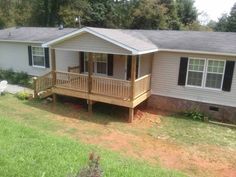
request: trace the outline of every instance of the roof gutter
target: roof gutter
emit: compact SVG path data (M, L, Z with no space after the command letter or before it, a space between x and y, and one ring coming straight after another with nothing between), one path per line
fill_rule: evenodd
M186 50L170 49L160 49L162 48L158 49L158 52L170 52L185 53L197 54L201 54L216 55L229 56L236 57L236 53L230 53L214 52L202 51Z
M15 40L0 40L0 42L7 42L20 43L31 43L38 44L42 44L45 42L41 41L29 41Z

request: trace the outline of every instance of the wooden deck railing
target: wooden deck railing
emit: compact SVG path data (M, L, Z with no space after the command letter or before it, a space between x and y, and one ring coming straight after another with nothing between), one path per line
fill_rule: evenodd
M127 81L118 79L103 77L96 76L92 76L92 93L99 94L107 96L115 97L123 99L127 99L130 98L130 90L131 86L130 85L130 81Z
M72 73L68 72L62 72L56 71L56 84L54 84L58 87L67 88L76 90L86 92L88 92L88 76L83 74Z
M80 73L80 66L75 66L71 67L68 67L68 72L76 73Z
M53 75L52 77L52 72L50 72L46 74L35 79L34 83L34 87L35 91L36 94L42 91L44 91L52 87L53 85L53 81L52 79Z
M35 82L35 93L38 93L54 86L59 87L65 89L72 89L77 91L88 92L89 92L88 87L88 81L89 83L88 75L68 72L55 71L55 74L54 72L50 72L45 75L38 78ZM131 99L131 89L132 89L130 81L123 80L105 77L102 77L93 75L92 78L91 89L91 93L94 94L105 95L103 96L113 97L125 100ZM151 74L149 74L135 80L134 87L134 99L145 93L150 90Z
M149 75L146 75L142 77L135 80L134 91L135 98L150 90L151 76L151 74L147 74Z

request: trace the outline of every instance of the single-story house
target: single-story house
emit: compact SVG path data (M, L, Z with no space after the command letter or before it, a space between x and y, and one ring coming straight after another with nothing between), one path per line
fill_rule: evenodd
M197 108L201 111L217 119L236 123L236 74L235 70L236 52L236 33L212 32L144 30L107 29L101 28L85 27L80 29L70 28L59 28L20 27L0 30L0 68L5 69L11 68L16 71L23 71L38 78L35 82L35 95L42 91L46 91L54 96L59 95L63 95L86 99L91 112L93 102L102 102L115 105L124 106L129 108L129 122L133 119L134 108L143 101L147 100L148 106L153 108L177 112Z

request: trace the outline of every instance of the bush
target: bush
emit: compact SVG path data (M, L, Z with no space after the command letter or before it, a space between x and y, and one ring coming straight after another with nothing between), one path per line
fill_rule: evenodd
M15 72L11 69L7 70L0 70L0 80L7 80L9 84L15 84L28 87L31 87L32 85L31 77L26 73L24 72Z
M190 110L184 113L186 117L190 118L194 120L203 121L204 119L204 114L200 112L196 109L192 109L194 110Z
M24 91L20 92L19 91L16 95L17 98L21 100L28 100L30 98L30 94Z
M101 170L99 162L100 158L101 157L97 156L93 153L91 153L89 157L89 159L88 166L84 168L75 176L73 177L102 177L102 170Z

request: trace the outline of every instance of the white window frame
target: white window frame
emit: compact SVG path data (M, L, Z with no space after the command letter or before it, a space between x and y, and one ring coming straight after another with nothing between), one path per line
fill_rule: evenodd
M226 60L220 59L207 58L203 58L189 57L188 62L187 69L187 73L185 83L186 87L199 88L207 89L211 90L222 91L223 85L223 81L225 72L226 64ZM208 62L210 61L223 61L224 63L224 67L223 71L221 84L221 88L215 88L207 87L206 84L207 74L212 72L208 72ZM201 86L197 86L191 85L188 84L188 79L189 71L190 71L192 70L189 70L189 63L190 59L191 59L195 60L194 59L202 60L206 61L204 63L204 68L202 72L203 74ZM194 72L201 72L199 71L192 71ZM212 74L216 74L218 73L214 73ZM220 74L219 72L218 74Z
M93 71L94 69L93 74L100 76L108 76L108 58L108 54L104 54L107 56L106 58L106 62L103 63L106 63L106 73L105 74L101 73L97 73L97 59L95 62L93 59ZM89 56L87 52L86 52L83 54L88 56L84 57L85 62L89 60ZM88 72L86 70L86 66L84 63L84 70L87 75ZM92 55L97 54L101 54L99 53L95 53ZM88 66L89 68L89 63Z
M202 88L203 88L205 77L204 79L205 75L204 77L205 74L206 64L207 59L203 58L190 57L188 60L187 69L187 74L186 78L185 85L189 87ZM192 72L190 71L195 72L203 73L202 79L201 86L199 86L189 85L188 82L189 71ZM195 60L204 60L204 67L203 71L195 71L189 70L189 67L190 59Z
M46 68L45 52L44 48L39 46L32 46L31 48L32 50L32 66L38 68ZM39 56L44 58L44 66L39 65L35 65L34 62L34 56ZM34 52L33 53L34 48L38 48L43 49L43 55L35 55L33 54Z
M206 68L205 76L204 81L204 87L208 89L219 90L222 90L223 85L223 81L225 73L226 64L226 60L219 59L221 60L213 59L207 59ZM214 88L208 87L206 86L207 76L208 73L215 74L222 74L221 87L218 89L219 88ZM220 73L208 72L208 62L211 61L223 61L224 63L223 73Z

